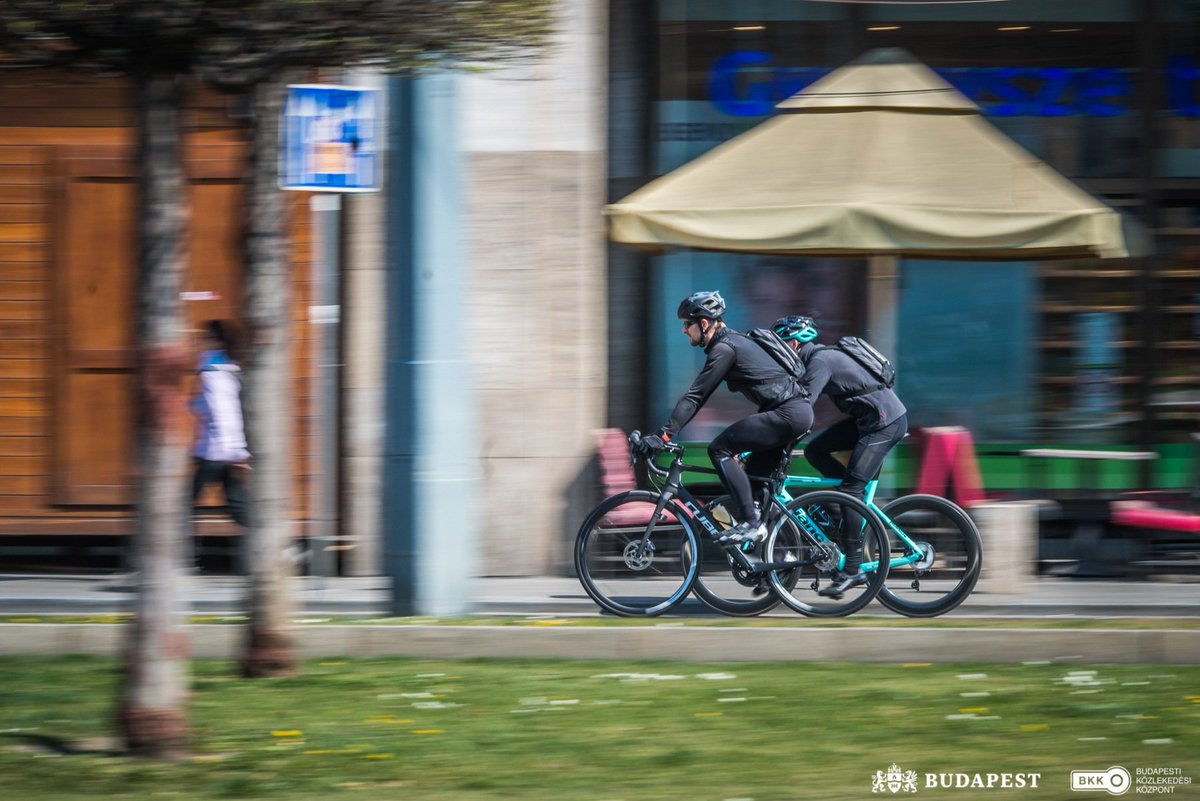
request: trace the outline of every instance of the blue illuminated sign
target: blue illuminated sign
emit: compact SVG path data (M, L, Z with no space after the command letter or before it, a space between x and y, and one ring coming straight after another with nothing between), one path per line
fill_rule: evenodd
M935 71L992 117L1030 116L1043 117L1081 116L1112 117L1128 114L1133 94L1133 70L1110 68L1067 68L999 67L991 68L943 68ZM820 68L793 68L772 66L773 55L764 51L735 51L718 58L710 71L708 85L711 103L724 114L737 117L768 116L776 105L833 70ZM1196 96L1200 78L1200 68L1186 58L1173 58L1167 71L1169 111L1181 117L1200 117L1200 103Z

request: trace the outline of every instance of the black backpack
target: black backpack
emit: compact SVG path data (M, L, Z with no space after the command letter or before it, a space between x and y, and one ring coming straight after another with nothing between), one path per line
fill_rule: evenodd
M895 385L896 373L894 367L888 359L876 349L863 339L855 336L847 336L842 338L833 346L848 355L867 371L869 375L879 382L878 386L871 388L867 388L867 392L887 388L891 388Z
M798 382L802 380L805 373L805 365L797 353L772 330L767 328L756 328L748 331L747 336L755 342L764 350L793 378Z

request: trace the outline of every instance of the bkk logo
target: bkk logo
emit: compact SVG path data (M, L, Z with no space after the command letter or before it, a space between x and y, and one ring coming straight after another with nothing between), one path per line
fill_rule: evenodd
M1071 772L1071 791L1105 791L1112 795L1120 795L1125 793L1129 790L1131 783L1130 773L1124 768L1119 766L1114 766L1104 771L1075 770Z
M1123 766L1113 766L1105 770L1072 770L1070 790L1081 792L1106 792L1111 795L1122 795L1132 790L1137 794L1173 794L1178 788L1191 786L1193 780L1178 767L1163 767L1137 768L1133 775Z
M927 789L974 789L978 790L1038 788L1041 773L924 773L923 778L923 786ZM873 778L872 793L917 793L922 775L912 770L905 771L894 762L886 771L877 771Z

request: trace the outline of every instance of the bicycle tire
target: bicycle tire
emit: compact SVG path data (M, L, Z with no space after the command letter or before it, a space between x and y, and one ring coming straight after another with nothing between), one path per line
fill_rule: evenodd
M601 608L617 615L631 617L660 615L679 604L689 593L699 571L699 544L690 517L680 504L672 500L667 505L649 540L652 549L649 554L642 551L640 544L661 495L645 491L630 491L603 500L585 519L577 535L574 553L576 574L585 591Z
M748 617L763 614L779 605L780 600L765 574L756 578L748 576L732 560L725 547L706 537L700 537L701 565L691 592L704 604L714 610L730 616ZM733 526L732 516L714 510L727 510L733 507L732 496L724 495L709 502L705 507L725 529ZM791 537L798 543L799 533L795 525L783 511L783 506L773 499L772 506L776 514L768 514L768 527L783 526L789 527ZM790 571L794 576L782 578L786 585L789 579L794 583L796 571ZM759 588L765 590L765 594L755 594Z
M864 521L863 542L865 562L878 561L879 568L868 572L865 584L850 590L842 598L829 598L819 595L822 585L833 581L842 556L840 548L830 554L822 552L820 561L813 561L817 555L812 549L811 534L805 533L805 553L798 554L801 559L794 584L787 588L780 579L782 570L770 574L773 587L783 603L801 614L812 617L836 617L849 615L862 609L875 598L885 582L890 551L888 537L878 516L859 498L834 490L819 490L803 495L787 504L787 508L793 511L822 509L830 520L821 525L828 537L839 525L844 511L851 510ZM770 536L763 557L770 561L778 561L776 536Z
M953 610L969 596L978 581L982 565L982 544L977 528L966 512L955 504L941 497L921 494L901 497L883 507L883 513L913 540L932 546L934 561L926 567L900 565L892 567L878 597L879 602L892 611L908 617L934 617ZM907 547L892 534L893 555L903 554ZM930 598L926 601L918 601L913 598L918 594Z

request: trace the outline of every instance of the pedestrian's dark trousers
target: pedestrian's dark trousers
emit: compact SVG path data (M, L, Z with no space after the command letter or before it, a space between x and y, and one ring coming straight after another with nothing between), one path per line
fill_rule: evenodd
M809 442L804 451L805 458L826 478L841 478L839 490L861 499L864 495L866 484L878 478L884 459L890 451L907 433L907 415L901 415L897 420L878 430L861 433L854 419L846 418L820 433ZM848 572L856 572L862 557L861 518L853 513L846 513L843 528L846 533L846 567ZM846 465L842 465L832 454L840 451L852 451Z
M203 490L207 485L215 483L221 484L229 513L236 524L245 527L248 521L246 495L246 489L240 473L243 469L229 462L196 459L193 486L193 504L198 500Z
M723 484L733 497L741 522L753 521L757 516L754 506L753 491L747 474L769 476L778 466L785 450L810 430L813 420L812 407L805 398L796 398L768 411L753 414L728 427L709 444L708 453ZM744 468L734 457L747 451L752 452Z

